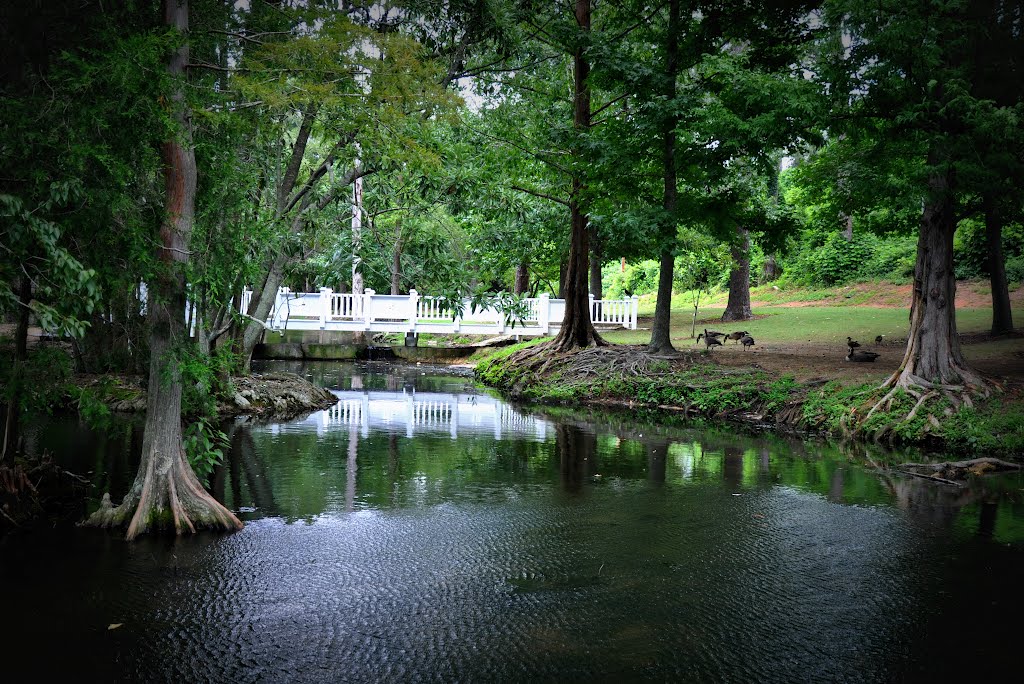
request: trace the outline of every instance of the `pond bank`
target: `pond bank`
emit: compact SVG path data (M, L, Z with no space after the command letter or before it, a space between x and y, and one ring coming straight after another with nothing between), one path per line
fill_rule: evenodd
M216 401L216 413L221 417L248 415L281 418L293 417L332 406L338 400L330 392L293 373L281 372L271 372L232 377L228 391L222 394ZM147 398L142 376L108 374L104 375L81 375L73 377L73 382L78 388L92 391L98 400L105 404L110 410L121 413L136 413L145 411Z
M674 357L659 358L647 354L645 346L615 345L562 353L531 354L524 351L532 342L496 352L476 366L477 378L516 399L555 404L654 408L690 416L738 422L760 428L882 443L891 446L918 446L933 451L954 452L958 459L977 456L993 456L1024 461L1024 402L1020 385L1008 382L1001 393L957 411L940 400L907 419L917 401L910 395L897 396L887 409L876 411L868 420L860 420L887 393L874 383L844 385L825 378L798 383L792 375L774 376L752 363L745 366L721 365L705 352L685 351Z

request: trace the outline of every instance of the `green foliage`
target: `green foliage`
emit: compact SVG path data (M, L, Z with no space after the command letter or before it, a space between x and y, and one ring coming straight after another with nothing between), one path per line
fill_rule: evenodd
M200 419L212 419L216 414L216 399L219 394L229 391L229 387L222 387L222 378L227 378L240 371L240 362L236 355L228 348L218 348L212 355L201 354L194 346L190 345L180 349L176 356L183 386L182 405L182 413L186 416L196 416Z
M224 450L229 447L229 442L226 434L204 419L200 419L191 423L186 427L184 435L184 446L187 458L194 472L201 481L206 479L213 472L214 468L222 463L224 456Z
M967 455L993 455L1018 456L1024 453L1024 408L1017 402L995 399L975 407L961 408L955 415L953 420L942 420L942 436L945 440L947 448L955 453Z
M989 277L988 253L986 228L982 220L976 218L963 221L959 224L954 243L954 249L956 273L958 279L980 279ZM1024 254L1024 228L1019 224L1012 224L1002 227L1002 246L1006 264L1008 281L1020 281L1021 273L1012 278L1009 273L1010 269L1019 270L1016 264Z
M605 297L611 299L625 298L634 295L643 295L657 292L659 273L659 263L654 260L645 260L635 263L627 263L624 271L619 264L609 264L603 270L603 284L605 288Z
M916 241L913 237L896 235L880 237L870 233L855 232L853 239L848 241L840 232L809 228L799 232L799 237L791 242L790 251L780 259L784 274L783 281L808 286L831 286L872 279L881 279L900 282L912 276L916 255Z

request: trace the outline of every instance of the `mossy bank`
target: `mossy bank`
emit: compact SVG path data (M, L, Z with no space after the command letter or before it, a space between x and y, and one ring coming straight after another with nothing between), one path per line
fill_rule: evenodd
M835 380L799 383L789 376L775 377L755 365L740 367L719 365L704 352L685 352L673 358L652 357L642 346L617 345L591 348L563 354L531 350L536 341L496 351L476 365L477 378L516 399L551 404L596 404L655 408L691 416L733 421L784 431L809 433L834 438L874 441L890 445L918 446L951 453L958 458L989 456L1024 460L1024 403L1020 386L1007 386L987 400L959 409L939 399L906 420L917 401L909 394L900 395L884 410L875 411L867 420L862 417L887 393L875 383L845 386Z

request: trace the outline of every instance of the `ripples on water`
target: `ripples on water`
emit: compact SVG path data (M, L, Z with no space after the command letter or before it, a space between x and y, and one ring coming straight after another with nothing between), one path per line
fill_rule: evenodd
M1017 616L1023 604L1014 591L1022 561L1020 478L998 479L996 487L950 490L866 472L836 449L725 430L665 426L642 416L523 413L457 377L408 366L396 372L340 363L305 367L304 371L340 395L337 407L288 424L233 424L231 452L212 482L214 492L248 522L242 533L125 543L111 533L62 528L0 541L0 566L16 673L121 681L281 682L286 681L900 681L982 676L1014 663L1016 636L991 627L1001 615ZM101 436L50 427L35 432L35 443L84 471L94 467L97 490L123 491L134 474L132 428Z

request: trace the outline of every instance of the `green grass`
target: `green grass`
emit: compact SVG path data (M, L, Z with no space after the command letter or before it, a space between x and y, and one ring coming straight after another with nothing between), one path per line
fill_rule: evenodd
M721 331L746 330L761 344L773 342L784 343L820 343L844 345L848 334L867 346L872 344L876 335L884 334L887 343L905 340L908 332L908 309L822 306L808 307L761 307L753 309L755 316L764 316L754 320L728 324L719 321L725 307L701 307L698 316L697 333L705 327ZM962 333L987 331L991 324L991 311L987 309L962 309L957 311L957 328ZM642 314L638 325L646 330L614 330L601 333L610 342L622 344L641 344L649 341L651 320ZM674 310L672 311L671 332L673 340L690 340L692 311ZM1019 308L1014 311L1015 320L1024 320L1024 310Z

